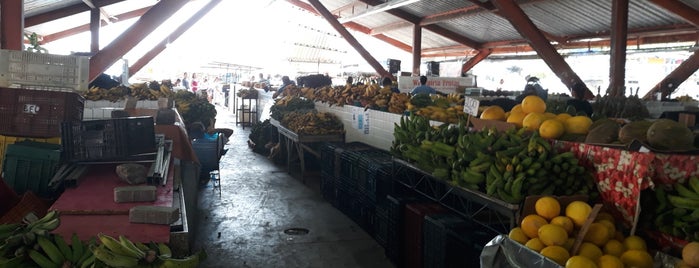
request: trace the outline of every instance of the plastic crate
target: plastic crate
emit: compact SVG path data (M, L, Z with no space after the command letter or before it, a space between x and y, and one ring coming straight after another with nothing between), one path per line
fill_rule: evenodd
M404 214L403 242L403 254L405 267L423 267L423 229L425 216L433 214L439 214L447 212L447 209L436 203L411 203L405 205Z
M0 50L0 87L4 87L68 91L87 90L89 82L89 57L85 56L59 55L33 53L24 51L8 50Z
M82 120L84 107L84 98L77 93L52 91L19 89L13 88L0 88L0 134L12 136L30 137L47 138L61 136L61 123L65 121L78 121Z
M330 174L334 174L335 164L335 149L337 149L336 145L332 143L323 143L321 146L320 151L321 171Z
M137 154L155 152L155 139L154 122L152 117L132 117L125 118L98 120L93 120L77 122L64 122L61 126L62 131L61 136L61 140L66 160L75 162L84 161L90 161L111 160L123 158Z
M40 218L46 215L49 208L49 202L45 201L38 197L32 192L29 192L22 194L21 198L17 204L12 207L9 211L0 217L0 224L17 223L21 223L23 218L29 213L32 212Z
M26 143L8 145L6 150L3 167L3 178L8 185L13 188L16 193L21 194L30 191L44 197L50 197L54 194L47 185L54 175L60 163L61 157L60 145L45 143Z
M381 246L386 250L388 246L389 226L396 224L394 223L389 223L388 214L386 206L381 206L377 205L376 207L374 220L373 225L373 236L377 243Z
M467 267L469 264L478 263L479 259L480 251L476 252L472 246L470 241L465 237L468 230L475 227L465 220L453 214L434 214L425 216L423 229L424 245L423 250L424 268L431 268L454 267ZM463 233L464 237L460 237Z
M323 198L334 206L336 206L337 198L335 182L335 177L331 174L326 173L325 171L321 171L321 184L320 186L321 190L321 194Z
M20 137L8 136L0 135L0 171L2 168L2 164L7 146L18 142L27 141L32 141L48 143L55 144L60 144L61 140L60 137L46 138L42 138Z

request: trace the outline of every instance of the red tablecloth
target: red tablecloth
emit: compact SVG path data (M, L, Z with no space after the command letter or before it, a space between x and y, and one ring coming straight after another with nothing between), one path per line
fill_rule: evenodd
M115 235L122 234L135 241L144 242L154 241L159 242L169 242L170 234L170 225L142 224L129 223L128 215L129 209L137 205L173 206L173 172L169 172L166 186L157 186L157 200L153 202L123 203L114 202L113 188L121 186L129 186L120 180L115 172L116 164L93 165L88 172L80 179L76 188L69 188L58 198L51 208L61 212L61 224L54 232L69 238L73 233L77 233L80 238L85 240L100 233Z
M597 183L603 202L610 207L616 207L618 212L629 226L634 223L635 216L637 212L641 191L657 184L671 184L677 182L683 182L691 176L699 174L699 156L695 155L673 154L665 154L659 153L630 151L620 148L613 148L579 143L556 141L556 145L560 150L571 151L580 159L582 164L594 170Z

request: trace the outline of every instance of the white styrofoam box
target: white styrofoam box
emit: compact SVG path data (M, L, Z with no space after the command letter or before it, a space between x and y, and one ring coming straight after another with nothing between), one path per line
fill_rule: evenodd
M109 107L107 108L84 108L83 113L83 120L107 119L111 118L111 114L113 110L121 109L122 108L117 108Z
M121 100L113 102L106 100L101 100L95 101L85 100L85 108L124 108L126 102L125 100ZM138 100L137 103L136 108L149 109L158 109L158 100Z

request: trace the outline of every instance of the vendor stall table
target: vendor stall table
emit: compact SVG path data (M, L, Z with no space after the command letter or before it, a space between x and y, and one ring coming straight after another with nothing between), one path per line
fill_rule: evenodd
M510 229L516 226L519 215L519 205L511 204L495 198L488 196L484 193L453 185L445 181L437 179L432 176L428 173L403 160L394 158L393 170L392 174L395 183L401 184L411 189L467 218L471 219L475 222L497 233L508 233Z
M280 142L284 142L287 155L287 171L291 173L291 162L298 160L301 170L302 175L305 174L305 152L309 152L317 158L320 159L320 151L317 147L321 144L327 142L340 142L344 143L345 138L344 134L328 135L300 135L282 126L279 121L271 119L270 122L273 126L277 127ZM297 156L294 156L294 152L296 152ZM303 179L303 180L305 184L305 179Z

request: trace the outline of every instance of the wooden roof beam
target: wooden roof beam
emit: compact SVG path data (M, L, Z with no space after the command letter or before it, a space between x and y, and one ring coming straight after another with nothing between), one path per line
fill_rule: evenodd
M692 8L692 7L685 4L680 1L676 0L648 0L655 5L673 13L677 15L689 23L690 23L696 27L699 27L699 11Z
M464 36L440 26L436 25L428 25L422 28L424 28L454 41L461 44L477 49L481 47L481 43ZM386 12L404 20L408 21L414 24L419 24L421 19L421 18L400 9L391 9ZM378 5L382 3L381 1L377 0L359 0L365 3L372 5Z
M130 27L100 51L90 58L89 80L91 81L107 69L148 35L165 21L173 15L186 4L190 0L169 0L167 1L160 1L151 8L144 14Z
M90 24L86 24L58 32L46 35L44 35L41 44L45 44L54 41L70 36L90 30ZM151 6L142 8L113 16L118 20L116 21L122 21L142 16ZM106 26L107 22L103 21L99 24L102 26Z
M584 83L572 69L545 36L527 16L514 0L493 0L494 5L502 12L516 30L529 41L529 43L537 52L544 61L549 67L570 90L575 85L582 85L586 87Z
M621 97L625 95L625 71L626 55L628 24L629 0L612 0L611 31L612 29L610 44L611 48L610 53L610 65L609 80L610 82L608 90L611 96Z
M650 99L657 92L661 92L662 99L666 99L673 91L699 69L699 50L695 50L693 54L689 58L683 62L674 70L664 78L645 95L642 99Z
M492 49L480 49L478 53L474 56L470 58L467 62L462 65L462 69L461 71L462 75L466 73L470 70L476 65L486 58L492 53Z
M23 50L24 36L24 29L27 25L23 25L24 9L23 1L0 0L0 48L14 50Z
M385 77L389 77L393 78L393 75L391 74L360 44L352 34L348 32L348 31L327 8L321 4L319 0L308 0L308 1L320 15L324 17L338 33L340 33L345 39L375 70L378 74Z
M382 34L374 34L373 37L383 41L396 47L404 51L408 52L412 52L412 46L406 44L400 41L387 36ZM285 0L291 4L318 16L321 16L312 6L307 3L303 2L299 0ZM349 22L342 25L348 28L371 36L371 29L355 22Z
M58 9L26 17L24 21L25 27L29 27L44 23L65 17L77 14L84 12L89 11L91 8L83 3L79 3L73 5ZM102 7L121 2L126 0L92 0L93 4L97 7Z
M219 4L223 0L212 0L204 6L178 27L165 38L157 44L150 50L130 66L129 67L129 76L132 76L142 69L146 64L152 60L163 51L165 50L168 44L176 40L192 26L195 24L209 12Z

